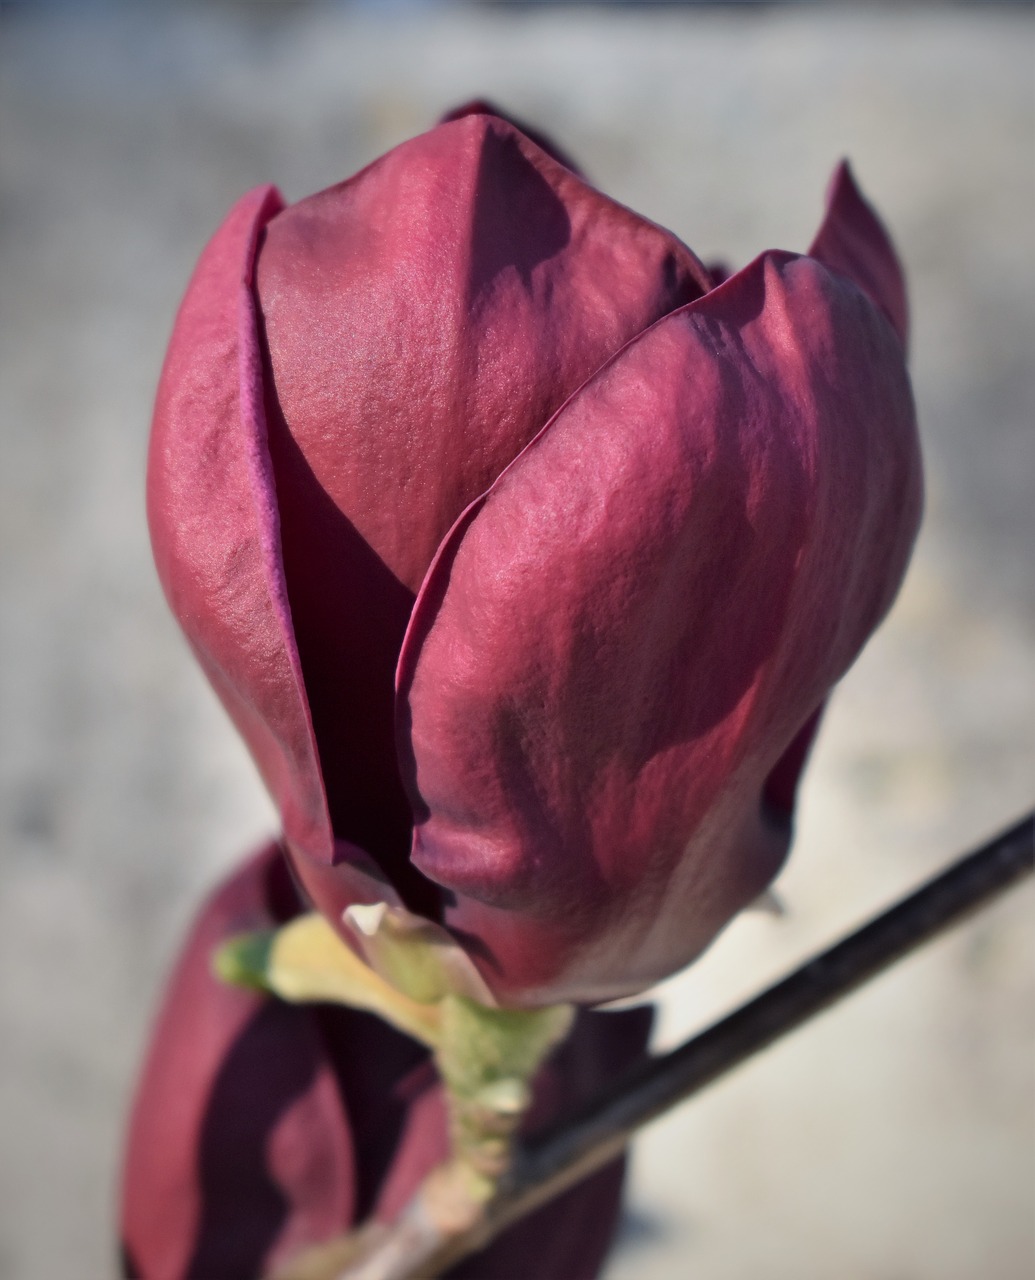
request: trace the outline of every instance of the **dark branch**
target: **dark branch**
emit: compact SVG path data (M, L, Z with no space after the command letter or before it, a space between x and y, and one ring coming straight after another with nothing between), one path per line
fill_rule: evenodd
M909 896L676 1050L654 1059L617 1081L577 1114L521 1151L503 1191L489 1207L485 1224L452 1239L405 1274L407 1280L434 1276L483 1246L507 1226L610 1161L625 1148L635 1131L746 1060L914 950L987 903L1035 869L1035 815L1030 815L979 849L963 858Z

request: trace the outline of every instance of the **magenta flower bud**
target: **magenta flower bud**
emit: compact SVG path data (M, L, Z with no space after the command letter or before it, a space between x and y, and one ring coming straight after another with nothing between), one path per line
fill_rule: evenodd
M212 972L214 948L241 931L275 928L302 909L279 847L272 844L246 863L214 893L199 915L168 987L136 1095L123 1174L122 1213L123 1274L134 1280L254 1280L363 1220L393 1221L429 1171L449 1155L443 1092L423 1048L369 1014L329 1005L293 1005L223 983ZM455 1280L536 1276L538 1280L593 1280L607 1251L618 1214L624 1162L617 1161L505 1233L488 1249L449 1273ZM544 1125L635 1060L643 1051L651 1020L648 1009L581 1014L569 1039L540 1072L529 1127Z
M307 895L335 923L349 903L390 899L444 923L467 949L498 998L511 1003L594 1002L638 991L689 962L774 876L787 852L795 784L821 704L893 602L920 519L920 461L904 352L906 308L901 274L887 236L842 166L809 255L769 251L718 284L679 239L600 194L551 150L479 103L336 186L287 208L272 187L243 197L204 252L179 314L159 389L149 470L149 511L157 565L171 605L279 804L289 856Z

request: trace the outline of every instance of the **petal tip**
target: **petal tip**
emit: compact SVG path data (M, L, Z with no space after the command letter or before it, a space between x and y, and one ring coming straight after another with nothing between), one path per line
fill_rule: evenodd
M908 307L904 274L892 241L882 221L861 190L849 160L843 157L835 168L827 187L825 213L820 227L808 251L809 255L857 285L884 314L905 346L908 338Z

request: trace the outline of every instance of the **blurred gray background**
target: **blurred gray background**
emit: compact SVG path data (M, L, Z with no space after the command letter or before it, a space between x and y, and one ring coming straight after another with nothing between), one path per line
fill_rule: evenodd
M468 96L485 95L555 134L606 191L674 230L702 255L741 263L764 247L805 248L815 230L827 174L844 153L896 236L913 284L915 377L928 469L928 517L897 609L835 698L804 791L798 848L779 885L789 914L738 920L702 962L667 985L659 1043L672 1043L1026 809L1032 792L1034 604L1031 587L1035 303L1033 25L1028 7L461 9L264 6L7 9L0 24L2 379L0 714L0 1275L6 1280L97 1280L111 1273L113 1206L122 1118L160 980L200 894L274 823L271 807L166 612L150 563L141 494L150 402L175 307L200 248L239 193L272 179L293 199L340 179ZM607 1280L1027 1280L1035 1265L1035 976L1031 889L1024 889L651 1129L637 1145L626 1226Z

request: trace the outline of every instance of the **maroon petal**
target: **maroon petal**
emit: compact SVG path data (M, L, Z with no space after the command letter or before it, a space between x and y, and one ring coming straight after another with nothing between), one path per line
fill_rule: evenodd
M271 845L237 872L211 899L196 923L171 980L153 1036L134 1105L123 1177L122 1226L126 1274L145 1280L203 1279L252 1280L279 1258L347 1227L353 1216L355 1192L352 1145L336 1077L313 1012L221 983L212 973L212 954L219 943L238 932L271 927L298 909L280 848Z
M842 161L832 177L827 194L827 207L823 221L808 253L836 272L853 280L886 315L905 346L908 338L908 309L904 275L892 242L878 216L857 187L847 161Z
M413 599L440 542L465 506L488 487L566 398L614 352L652 322L710 287L704 268L677 239L599 194L495 114L469 114L400 146L349 181L288 208L269 223L257 263L256 284L269 360L267 407L290 601L335 833L370 850L410 903L431 910L407 879L411 819L398 775L393 738L393 673Z
M330 859L332 842L317 755L285 591L275 490L266 445L261 362L250 281L260 229L283 206L277 191L265 186L239 201L202 255L180 309L159 384L148 464L148 514L156 565L167 597L201 664L253 754L293 841L315 856Z
M464 939L503 1001L599 1000L637 989L686 964L773 875L786 851L786 828L768 821L760 801L767 776L889 607L903 573L920 513L919 463L912 405L901 345L857 287L809 259L768 253L703 299L658 322L589 382L452 531L422 591L399 666L401 751L417 819L412 858L424 872L457 895L444 920Z

